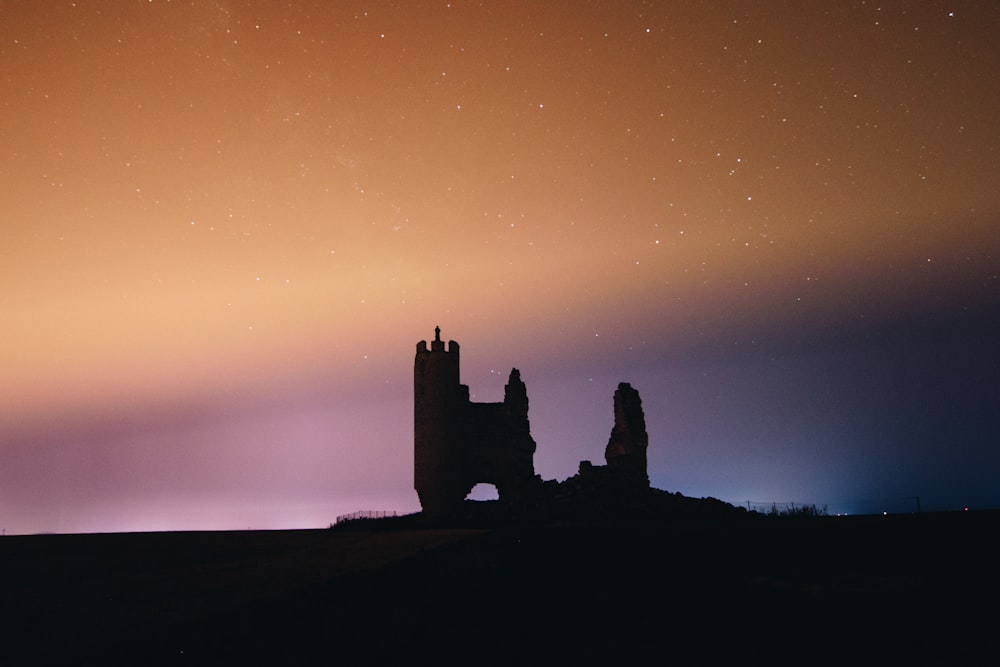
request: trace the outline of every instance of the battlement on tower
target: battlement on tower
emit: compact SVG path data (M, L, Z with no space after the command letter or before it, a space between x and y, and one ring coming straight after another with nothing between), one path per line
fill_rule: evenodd
M440 327L435 327L435 338L431 343L431 352L442 352L448 354L453 354L458 355L460 349L459 344L455 341L448 341L447 350L445 348L445 343L440 338ZM427 341L422 340L417 343L417 353L428 353Z

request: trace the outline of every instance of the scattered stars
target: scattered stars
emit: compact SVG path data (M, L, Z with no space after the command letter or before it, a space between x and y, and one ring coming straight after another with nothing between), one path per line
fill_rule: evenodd
M720 321L730 333L753 320L787 336L853 321L862 306L877 326L918 297L929 306L952 298L974 310L998 283L991 218L999 206L988 159L999 152L994 119L1000 111L991 78L1000 64L980 4L843 7L794 2L779 13L711 4L680 14L667 3L624 5L598 3L581 12L551 3L497 9L441 3L360 6L156 2L45 7L4 12L5 142L0 160L9 282L11 349L26 350L22 364L57 379L66 367L82 377L118 377L85 359L113 358L169 376L168 364L142 355L159 348L176 366L198 368L202 349L214 351L213 368L238 368L247 356L227 348L221 332L253 340L263 377L301 352L337 371L345 358L385 363L371 351L430 312L467 329L462 339L504 338L496 317L537 334L551 324L569 341L582 335L659 360L668 349L692 349L709 358ZM32 396L46 393L34 376L12 374L11 387L35 383ZM762 339L735 333L743 348ZM184 378L193 387L209 386L213 380ZM72 348L58 331L76 331Z

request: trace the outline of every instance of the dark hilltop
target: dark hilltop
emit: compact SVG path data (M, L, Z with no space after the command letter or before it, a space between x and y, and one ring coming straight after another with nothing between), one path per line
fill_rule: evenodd
M968 513L795 519L512 523L490 528L395 528L340 530L17 536L0 537L0 624L5 665L336 664L416 664L625 663L678 661L682 664L890 662L980 664L993 653L995 625L990 606L1000 592L994 539L1000 525L997 513Z

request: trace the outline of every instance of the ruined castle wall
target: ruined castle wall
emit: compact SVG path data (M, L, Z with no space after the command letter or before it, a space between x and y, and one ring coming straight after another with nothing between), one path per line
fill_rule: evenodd
M638 392L627 383L619 384L614 396L614 411L615 421L605 451L605 455L608 466L624 479L629 479L648 486L647 459L648 438L641 400Z
M496 485L502 502L510 500L535 480L533 461L535 443L531 437L527 413L528 404L526 389L517 370L512 370L503 403L471 403L467 387L459 383L459 345L450 340L446 351L437 331L429 350L425 341L418 342L414 366L414 485L425 511L443 513L458 506L477 483L485 482Z

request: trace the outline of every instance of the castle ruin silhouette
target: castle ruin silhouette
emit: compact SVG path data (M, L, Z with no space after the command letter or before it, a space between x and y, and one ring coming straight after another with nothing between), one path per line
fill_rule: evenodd
M539 501L545 489L559 496L559 483L544 482L535 474L533 460L536 444L530 433L527 390L516 367L511 370L502 403L475 403L470 400L468 386L460 383L460 347L456 341L441 341L440 327L436 327L434 339L428 347L427 341L417 342L414 366L414 484L424 513L444 516L456 513L475 484L488 483L496 487L501 505L510 509ZM607 466L594 466L588 461L581 461L579 473L562 484L563 495L570 491L576 497L580 489L606 491L610 489L617 495L649 491L646 452L648 440L639 393L626 383L620 383L614 397L615 421L605 452Z

